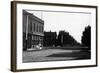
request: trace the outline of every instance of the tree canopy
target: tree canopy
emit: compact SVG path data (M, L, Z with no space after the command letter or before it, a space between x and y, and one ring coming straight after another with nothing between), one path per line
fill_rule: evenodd
M92 27L88 26L84 28L86 29L83 31L83 33L81 41L82 45L86 46L90 48L91 44L91 28Z

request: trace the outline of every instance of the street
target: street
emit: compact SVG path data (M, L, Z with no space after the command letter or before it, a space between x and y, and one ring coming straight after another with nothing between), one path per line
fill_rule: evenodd
M31 62L37 62L50 61L59 61L64 60L62 61L69 60L75 60L79 58L79 57L82 58L83 58L84 55L84 58L90 55L90 53L84 52L80 52L80 50L71 50L57 49L44 49L44 50L30 51L23 51L23 61L24 63Z

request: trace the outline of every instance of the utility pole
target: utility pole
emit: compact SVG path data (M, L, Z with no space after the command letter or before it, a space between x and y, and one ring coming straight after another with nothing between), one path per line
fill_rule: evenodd
M28 41L28 16L27 14L26 26L26 50L28 47L27 43Z
M61 42L63 46L63 34L61 37Z
M41 19L43 19L43 14L41 10Z

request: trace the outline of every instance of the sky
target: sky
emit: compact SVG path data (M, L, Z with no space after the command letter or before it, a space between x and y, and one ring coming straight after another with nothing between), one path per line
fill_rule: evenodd
M80 44L81 42L81 40L82 34L86 26L87 27L89 24L90 26L91 14L90 13L86 13L76 12L61 12L57 11L59 12L51 11L27 11L29 12L40 18L40 19L44 20L44 30L46 31L50 31L57 32L57 34L58 34L60 30L65 30L63 31L70 32L68 33L76 39L74 40L77 40Z

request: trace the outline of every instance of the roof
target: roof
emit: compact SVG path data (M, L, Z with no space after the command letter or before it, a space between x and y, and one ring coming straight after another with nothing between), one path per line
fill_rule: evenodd
M29 15L32 19L41 23L44 24L44 21L33 14L28 12L25 10L23 10L23 15Z

